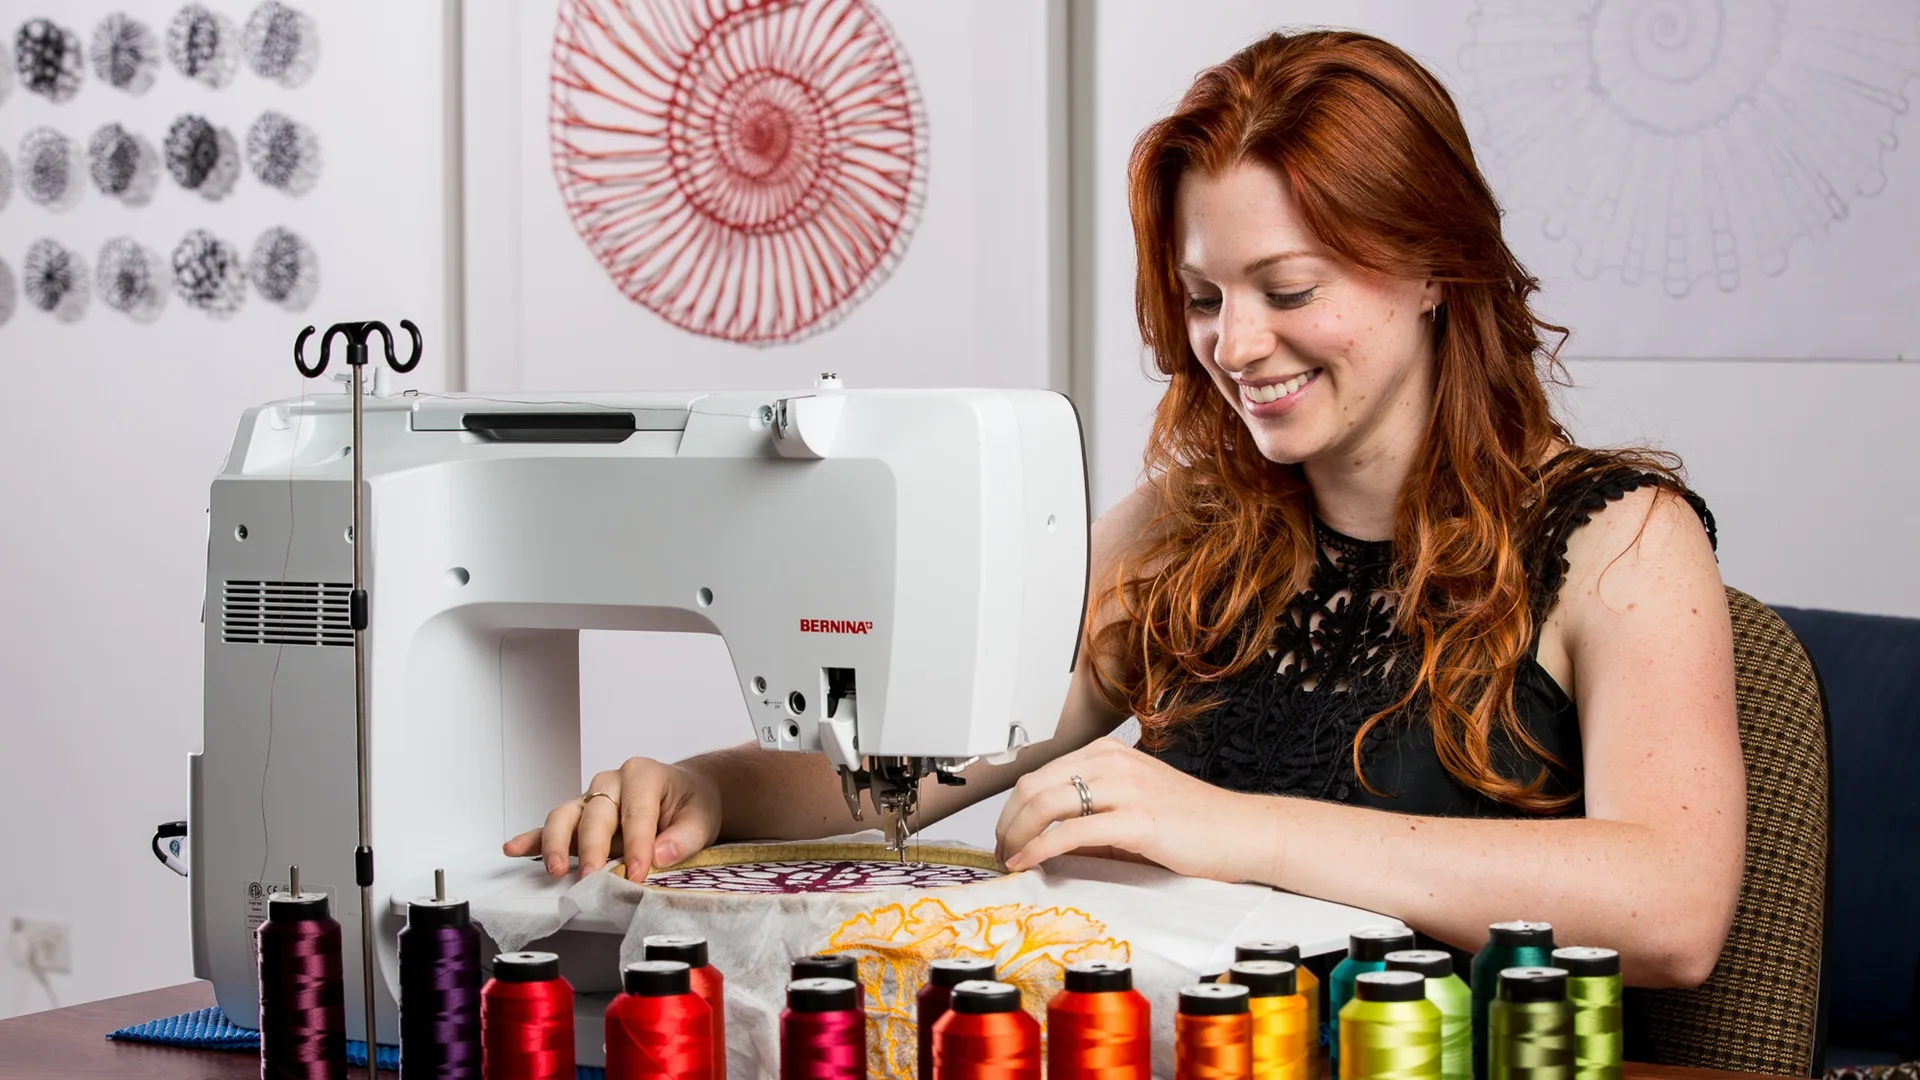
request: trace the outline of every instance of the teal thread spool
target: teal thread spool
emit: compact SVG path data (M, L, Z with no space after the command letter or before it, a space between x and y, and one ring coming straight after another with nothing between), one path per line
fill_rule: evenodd
M1407 950L1389 953L1385 958L1385 970L1390 971L1402 970L1419 973L1426 979L1425 990L1427 998L1435 1004L1442 1018L1442 1080L1472 1080L1471 1038L1472 998L1470 988L1455 974L1452 956L1444 951L1430 950Z
M1473 1009L1472 1022L1473 1069L1475 1077L1484 1080L1488 1076L1487 1051L1489 1004L1497 994L1500 972L1510 967L1540 967L1548 965L1554 945L1552 925L1544 922L1512 921L1491 924L1487 943L1473 959L1470 976Z
M1510 967L1499 974L1496 998L1489 1004L1488 1035L1489 1080L1572 1080L1575 1067L1573 1009L1567 998L1567 972L1557 967Z
M1623 1017L1623 986L1619 953L1611 949L1588 947L1566 947L1552 952L1552 966L1568 971L1567 998L1573 1010L1575 1080L1620 1080L1623 1070L1624 1044Z
M1412 949L1415 943L1412 932L1403 926L1376 926L1362 928L1350 934L1348 955L1331 971L1328 982L1329 1060L1331 1076L1339 1076L1340 1052L1340 1015L1355 993L1355 980L1360 974L1385 970L1385 957L1388 952Z

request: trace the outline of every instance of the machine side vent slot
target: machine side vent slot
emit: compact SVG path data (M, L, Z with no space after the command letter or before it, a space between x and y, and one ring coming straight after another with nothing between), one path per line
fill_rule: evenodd
M350 614L350 583L239 581L231 580L224 583L222 614L222 637L224 642L284 645L336 646L351 647L353 642Z

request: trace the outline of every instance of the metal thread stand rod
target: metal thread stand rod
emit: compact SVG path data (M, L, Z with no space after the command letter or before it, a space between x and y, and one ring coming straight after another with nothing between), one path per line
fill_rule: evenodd
M364 584L363 435L363 374L366 346L363 340L350 343L353 490L352 495L353 583L350 603L354 636L356 762L358 777L358 846L356 850L356 878L360 893L363 993L368 1076L376 1076L377 1016L375 992L375 927L373 893L373 863L370 828L370 760L368 738L365 634L368 623L368 608Z

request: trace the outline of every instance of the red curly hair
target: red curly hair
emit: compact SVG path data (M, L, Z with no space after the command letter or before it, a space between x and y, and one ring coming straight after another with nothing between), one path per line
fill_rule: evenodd
M1418 655L1417 679L1404 698L1366 723L1352 749L1357 768L1366 731L1425 695L1437 755L1453 777L1491 798L1530 811L1551 811L1571 801L1541 794L1544 777L1503 777L1491 763L1490 736L1503 727L1520 747L1546 758L1514 714L1512 686L1537 631L1524 555L1547 487L1578 470L1616 461L1672 476L1666 455L1575 450L1542 465L1569 436L1553 415L1544 383L1559 373L1555 354L1567 331L1535 316L1527 302L1538 287L1502 239L1499 206L1475 162L1459 115L1445 87L1408 54L1377 38L1351 32L1315 31L1268 36L1200 75L1173 113L1146 129L1135 145L1129 169L1129 197L1137 251L1136 311L1143 338L1167 384L1148 442L1145 467L1160 513L1155 527L1099 588L1095 612L1112 616L1094 631L1089 659L1108 703L1137 715L1150 749L1211 707L1213 685L1267 659L1268 635L1241 633L1248 625L1274 626L1290 599L1306 587L1316 558L1310 490L1299 467L1268 461L1190 348L1173 243L1174 199L1182 176L1194 168L1213 175L1247 161L1266 165L1287 179L1308 228L1334 254L1366 272L1439 283L1443 300L1434 321L1435 404L1423 446L1399 496L1394 522L1396 618Z

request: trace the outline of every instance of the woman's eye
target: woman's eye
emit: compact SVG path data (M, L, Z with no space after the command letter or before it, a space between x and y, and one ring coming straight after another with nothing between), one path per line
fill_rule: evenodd
M1188 300L1188 307L1193 310L1210 314L1216 312L1220 306L1220 298L1216 296L1190 296Z
M1314 294L1314 288L1309 288L1298 292L1288 293L1268 293L1268 299L1274 306L1285 309L1297 308L1308 302Z

